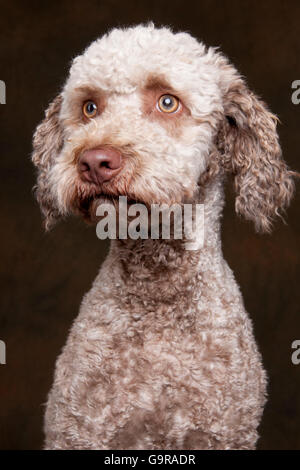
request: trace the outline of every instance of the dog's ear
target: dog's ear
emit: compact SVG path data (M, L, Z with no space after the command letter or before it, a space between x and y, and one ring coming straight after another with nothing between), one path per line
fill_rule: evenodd
M59 213L55 199L52 194L53 190L49 180L51 168L63 145L63 131L59 119L59 115L62 99L61 95L58 95L49 106L46 111L44 120L38 125L34 134L32 160L38 171L37 183L34 188L36 196L41 208L42 213L44 217L44 224L47 231L53 225L59 216Z
M276 127L278 118L270 112L262 101L250 91L245 83L234 70L227 66L225 70L230 77L227 83L227 88L224 93L223 103L225 118L219 136L219 145L225 161L226 169L233 174L236 193L236 201L235 205L237 213L244 215L246 219L253 221L257 231L270 232L274 217L280 215L280 211L287 207L292 197L294 190L293 176L297 174L290 171L282 158Z

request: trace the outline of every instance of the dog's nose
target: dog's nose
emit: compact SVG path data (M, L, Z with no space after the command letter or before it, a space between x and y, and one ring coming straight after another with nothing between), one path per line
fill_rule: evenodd
M83 180L97 184L111 180L119 171L121 167L121 163L122 159L121 154L118 150L111 147L100 147L98 148L90 149L83 152L79 160L78 165L79 172Z

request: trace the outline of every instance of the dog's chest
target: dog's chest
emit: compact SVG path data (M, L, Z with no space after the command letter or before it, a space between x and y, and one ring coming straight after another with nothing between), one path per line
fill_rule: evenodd
M149 412L166 407L176 406L185 401L196 404L205 399L213 384L222 387L226 378L228 366L231 360L231 347L228 342L219 340L216 335L212 335L208 332L184 331L173 326L172 328L148 328L139 334L135 329L118 332L107 331L107 329L91 328L85 334L85 340L79 345L75 355L77 361L81 361L81 371L79 384L79 390L83 401L88 399L94 408L99 406L99 399L104 407L108 402L116 414L121 408L134 406Z

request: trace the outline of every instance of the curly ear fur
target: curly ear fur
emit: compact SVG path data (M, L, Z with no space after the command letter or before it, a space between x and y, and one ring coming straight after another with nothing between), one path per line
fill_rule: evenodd
M269 232L272 226L272 222L275 216L280 216L280 211L287 207L293 195L294 189L293 177L297 174L290 171L282 158L281 151L276 130L277 117L269 111L264 103L249 90L241 78L236 76L231 82L224 98L224 111L227 118L221 131L221 142L222 152L225 159L225 166L234 176L234 184L237 195L235 205L237 213L244 215L246 219L253 221L257 231Z
M44 224L47 231L53 225L59 216L59 212L56 204L53 198L49 178L50 170L56 157L62 148L63 142L63 134L62 127L59 121L59 115L62 99L61 95L57 95L46 111L44 120L38 126L35 132L33 140L33 149L32 160L34 164L38 169L38 173L37 184L34 188L36 196L41 208L44 218Z

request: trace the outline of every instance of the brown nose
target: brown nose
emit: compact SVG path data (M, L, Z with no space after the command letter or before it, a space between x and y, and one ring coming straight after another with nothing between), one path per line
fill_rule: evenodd
M79 160L78 165L79 172L83 180L88 182L92 182L96 184L111 180L119 171L121 166L121 153L116 149L109 147L98 147L100 148L91 149L84 151Z

